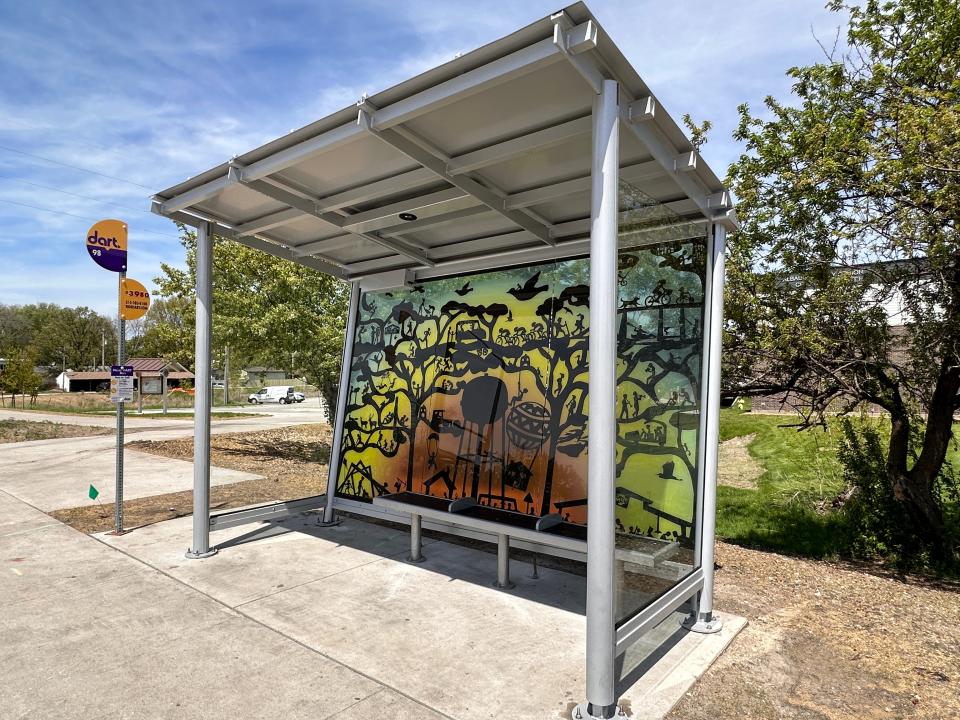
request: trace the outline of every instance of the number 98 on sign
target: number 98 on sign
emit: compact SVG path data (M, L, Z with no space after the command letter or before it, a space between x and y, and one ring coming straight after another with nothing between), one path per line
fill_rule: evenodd
M119 303L120 315L123 320L135 320L145 315L149 308L150 298L148 291L141 283L131 278L124 278L121 282Z

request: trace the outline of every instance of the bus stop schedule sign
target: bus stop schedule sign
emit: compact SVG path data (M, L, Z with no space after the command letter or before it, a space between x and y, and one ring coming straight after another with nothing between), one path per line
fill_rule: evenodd
M108 271L117 272L125 272L127 268L127 224L119 220L108 219L97 222L89 229L86 245L89 254L96 263Z
M111 401L116 402L132 402L133 398L134 372L134 367L125 365L120 366L114 365L111 369L110 392Z

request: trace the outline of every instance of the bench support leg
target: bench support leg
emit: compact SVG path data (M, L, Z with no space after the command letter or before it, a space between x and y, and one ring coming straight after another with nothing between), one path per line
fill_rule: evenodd
M516 586L510 582L509 572L510 556L510 551L509 536L505 534L498 534L498 541L497 564L497 580L494 586L500 589L509 589Z
M411 517L410 552L409 561L414 562L423 562L425 559L422 553L422 516L414 513Z

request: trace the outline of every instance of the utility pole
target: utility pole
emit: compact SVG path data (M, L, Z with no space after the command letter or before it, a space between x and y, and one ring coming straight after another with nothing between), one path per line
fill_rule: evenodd
M102 329L101 334L101 366L100 364L101 369L105 367L105 346L106 344L104 331Z

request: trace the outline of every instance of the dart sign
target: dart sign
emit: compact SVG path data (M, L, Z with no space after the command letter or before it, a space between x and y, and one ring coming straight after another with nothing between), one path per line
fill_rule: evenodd
M142 284L132 278L122 278L120 285L120 296L119 301L120 315L123 320L134 320L143 316L149 308L150 302L149 292Z
M125 272L127 267L127 224L119 220L107 219L98 222L89 229L86 244L88 253L97 264L111 272Z

